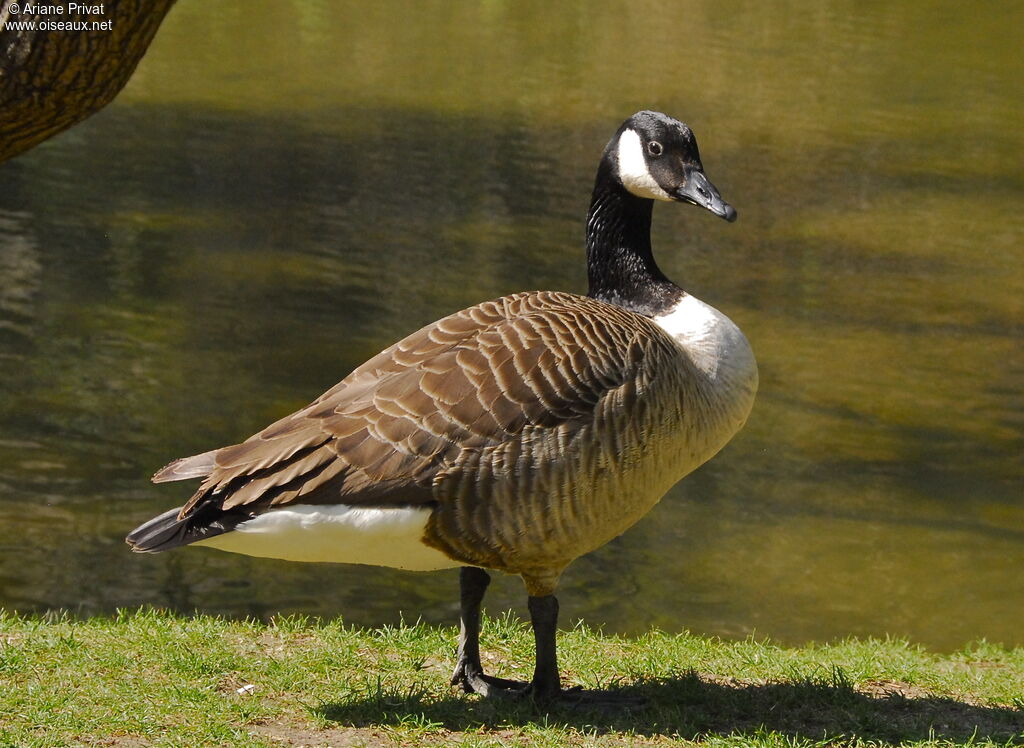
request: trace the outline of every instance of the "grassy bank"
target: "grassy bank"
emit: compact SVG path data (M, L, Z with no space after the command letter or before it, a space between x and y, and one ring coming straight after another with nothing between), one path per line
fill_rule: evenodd
M562 667L566 682L642 696L643 706L598 709L562 708L544 711L528 703L496 703L457 693L448 685L455 631L422 625L368 630L285 618L269 624L140 612L109 619L47 620L0 614L0 745L215 745L324 746L452 744L473 745L670 745L681 740L716 746L890 745L1024 745L1024 652L979 643L952 655L937 655L899 641L851 641L794 650L756 641L727 642L691 636L653 633L638 639L619 639L578 627L559 636ZM529 632L519 621L487 620L484 633L485 665L497 673L526 678L533 657Z

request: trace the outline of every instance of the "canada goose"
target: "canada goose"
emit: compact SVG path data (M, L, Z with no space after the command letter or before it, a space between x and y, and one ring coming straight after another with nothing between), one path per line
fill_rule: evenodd
M361 563L423 571L461 566L461 634L453 683L484 695L507 693L546 699L562 694L554 650L558 607L554 592L561 574L571 561L616 537L645 515L673 484L718 452L747 419L757 387L756 361L743 334L725 315L682 291L657 268L649 243L653 200L692 202L732 222L736 214L705 176L694 136L688 126L661 113L642 111L625 120L602 154L587 220L588 296L546 291L520 293L477 304L428 325L370 359L312 403L241 443L172 462L153 476L155 482L202 478L190 501L139 526L126 537L134 552L156 552L191 543L252 555L302 561ZM477 645L481 602L490 578L484 568L519 574L525 581L536 645L536 669L529 685L484 675Z

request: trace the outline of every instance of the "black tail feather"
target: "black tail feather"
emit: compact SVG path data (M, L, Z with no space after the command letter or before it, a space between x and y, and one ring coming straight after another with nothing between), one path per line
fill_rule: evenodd
M219 535L232 530L240 522L251 519L251 515L242 513L230 512L224 513L212 506L208 505L200 508L186 517L179 519L180 507L165 512L139 526L128 534L125 539L133 552L153 553L167 550Z
M161 514L141 525L127 535L126 541L134 552L157 552L184 544L190 519L177 519L181 506Z

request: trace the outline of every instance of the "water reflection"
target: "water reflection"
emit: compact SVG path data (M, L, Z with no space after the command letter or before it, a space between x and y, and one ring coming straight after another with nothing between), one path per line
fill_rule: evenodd
M217 8L176 7L123 99L92 121L0 170L0 513L0 604L25 611L60 606L88 613L147 603L245 616L298 610L372 625L406 615L451 623L456 603L454 574L293 565L197 550L132 558L120 540L135 523L185 498L182 486L151 486L147 476L170 459L236 440L311 399L385 344L449 311L509 291L537 288L583 289L582 224L597 156L617 121L646 105L688 118L698 131L708 172L742 216L733 226L680 206L658 207L654 240L663 268L694 293L728 312L747 331L762 365L762 390L749 426L722 456L681 485L631 533L573 565L565 577L564 611L613 630L635 632L654 626L740 636L755 631L790 641L888 632L946 648L980 636L1020 644L1024 551L1022 274L1017 257L1022 236L1018 56L1007 25L951 3L942 10L824 3L794 19L780 3L656 6L663 23L650 25L651 4L425 4L412 24L389 23L397 4L269 3L255 16L247 3L225 2ZM519 582L502 579L490 597L492 609L520 606Z

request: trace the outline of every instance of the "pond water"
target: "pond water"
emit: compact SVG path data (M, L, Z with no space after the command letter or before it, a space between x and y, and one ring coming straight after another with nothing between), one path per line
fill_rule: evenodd
M153 556L132 556L121 538L139 522L186 499L187 485L150 485L148 476L171 459L235 442L318 395L370 355L423 324L477 301L522 289L585 290L582 227L597 159L617 124L639 108L661 109L690 123L697 133L708 175L740 213L734 225L682 205L657 206L653 240L662 268L686 289L729 314L748 334L761 366L761 390L748 426L716 459L679 485L632 531L569 567L561 592L563 616L631 635L653 627L739 637L754 634L792 643L887 633L946 649L977 638L1024 646L1024 383L1022 238L1024 234L1024 71L1018 45L1024 5L989 2L820 2L800 8L779 0L696 2L340 2L223 0L175 7L126 91L102 114L0 169L0 606L26 612L62 607L83 615L148 604L238 616L301 612L371 625L416 619L455 622L457 573L418 574L355 566L304 566L192 548ZM521 583L506 576L491 589L489 611L525 610Z

